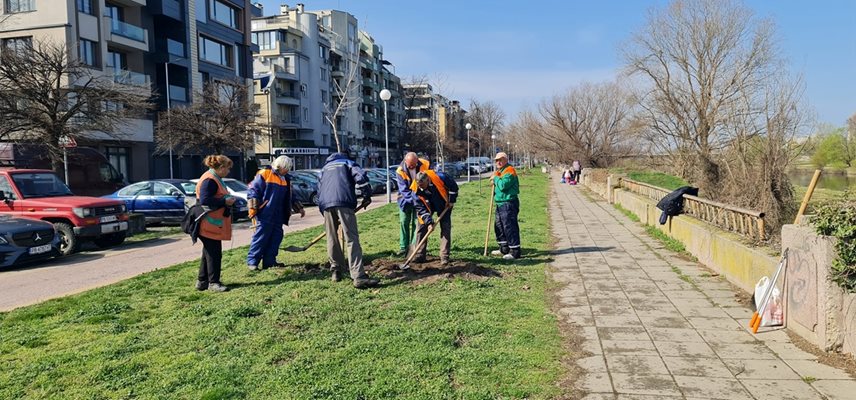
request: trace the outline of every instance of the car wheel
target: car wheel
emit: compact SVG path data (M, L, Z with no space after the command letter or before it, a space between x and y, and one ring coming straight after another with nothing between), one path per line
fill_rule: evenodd
M311 205L312 204L317 206L319 201L317 192L313 192L310 198Z
M69 224L65 223L53 223L60 240L59 247L60 255L65 256L79 251L80 239L74 235L73 227Z
M123 231L100 236L92 241L101 249L117 246L121 244L125 241L127 232Z

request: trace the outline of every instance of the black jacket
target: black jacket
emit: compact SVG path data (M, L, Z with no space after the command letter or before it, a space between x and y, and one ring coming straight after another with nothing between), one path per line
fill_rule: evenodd
M684 186L679 188L665 196L659 201L656 207L663 211L659 221L661 225L665 224L667 217L679 215L683 209L683 195L688 194L694 196L698 196L699 189L688 186Z
M212 211L210 208L197 204L188 210L181 223L182 230L191 236L192 243L195 244L199 236L200 224L200 220L206 215Z

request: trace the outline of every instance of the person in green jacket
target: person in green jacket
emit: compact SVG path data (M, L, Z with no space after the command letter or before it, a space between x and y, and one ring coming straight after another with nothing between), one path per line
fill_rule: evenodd
M520 233L518 224L519 204L519 181L514 167L508 164L508 157L506 153L500 152L495 155L496 172L492 179L492 184L494 191L494 200L496 204L495 233L500 249L493 251L491 255L501 255L505 260L517 259L521 257Z

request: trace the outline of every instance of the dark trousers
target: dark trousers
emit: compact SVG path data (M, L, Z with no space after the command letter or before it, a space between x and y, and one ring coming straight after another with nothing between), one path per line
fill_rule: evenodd
M579 181L580 177L580 175L581 171L576 170L578 171L573 171L573 180L577 182Z
M519 227L518 222L519 204L519 200L514 200L499 204L496 206L495 228L495 234L502 253L505 254L511 253L515 258L521 257Z
M276 224L259 220L251 240L247 258L247 264L257 266L261 263L266 268L272 267L276 265L276 257L279 252L279 247L283 239L283 231L282 224Z
M443 218L439 220L440 234L440 256L441 260L448 260L450 255L451 245L451 210L449 210ZM424 238L428 231L429 225L420 222L417 231L417 244ZM419 252L417 257L425 257L427 254L427 242L421 249L417 249Z
M200 236L199 237L203 244L203 249L198 276L199 281L211 283L220 283L221 266L222 258L222 242L219 240L211 239Z

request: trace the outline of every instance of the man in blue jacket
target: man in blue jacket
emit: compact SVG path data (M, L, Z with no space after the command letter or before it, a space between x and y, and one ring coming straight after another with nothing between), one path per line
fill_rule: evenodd
M415 208L417 201L411 187L418 173L430 169L430 162L426 159L420 159L415 152L409 152L405 156L403 161L396 171L396 179L398 190L398 199L400 223L400 248L397 255L404 255L409 247L413 242L415 230L416 216Z
M447 212L439 221L441 238L440 243L440 251L441 265L448 266L451 247L451 210L457 198L458 186L454 179L442 173L431 170L418 173L412 187L414 194L417 198L415 209L418 216L419 224L417 232L417 244L428 234L428 227L434 223L432 214L437 213L438 215L448 208ZM421 248L415 250L419 252L415 262L425 262L427 250L427 244Z
M294 201L290 175L288 173L293 165L293 161L288 156L279 156L267 167L259 171L249 186L247 194L250 218L255 218L256 226L251 241L247 259L247 265L250 270L256 270L260 267L265 268L285 266L275 260L283 237L283 225L288 225L292 212L300 213L302 219L305 215L305 211L299 201Z
M353 280L354 287L361 289L377 286L379 281L368 276L364 270L356 216L355 211L357 207L357 197L363 197L361 206L364 207L371 203L372 190L368 179L363 170L343 153L334 153L327 158L326 163L322 169L318 190L318 207L324 218L328 255L332 272L332 280L337 283L341 278L342 270L345 265L349 266L350 275ZM350 259L346 262L337 232L340 226L343 228L345 241L347 245Z

